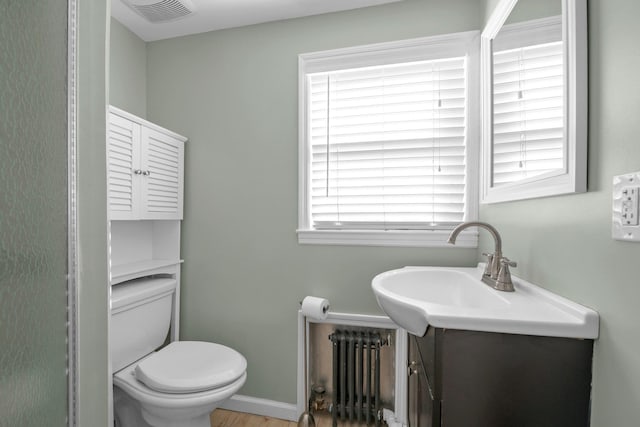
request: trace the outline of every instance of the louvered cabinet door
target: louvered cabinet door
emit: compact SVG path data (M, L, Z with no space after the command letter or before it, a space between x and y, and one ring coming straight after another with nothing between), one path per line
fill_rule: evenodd
M108 128L108 202L110 213L110 218L114 220L126 220L137 219L139 215L136 200L141 189L141 183L136 171L140 172L140 141L141 129L140 125L114 114L110 114Z
M142 171L143 169L141 211L142 219L166 219L181 220L183 216L183 167L184 143L168 135L149 128L142 127Z

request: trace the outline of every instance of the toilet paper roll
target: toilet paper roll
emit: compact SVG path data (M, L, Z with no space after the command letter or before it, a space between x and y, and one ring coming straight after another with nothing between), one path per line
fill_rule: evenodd
M306 296L302 302L301 310L303 315L307 317L319 320L323 320L327 318L330 305L328 300L323 298L316 297L310 296Z

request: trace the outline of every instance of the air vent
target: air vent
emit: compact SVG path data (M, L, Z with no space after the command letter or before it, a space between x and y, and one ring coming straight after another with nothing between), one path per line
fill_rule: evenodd
M123 0L123 2L151 23L159 23L166 22L182 18L194 12L194 7L190 0Z

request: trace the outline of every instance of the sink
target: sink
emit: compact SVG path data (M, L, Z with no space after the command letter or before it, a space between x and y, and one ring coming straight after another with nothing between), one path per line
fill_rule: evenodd
M463 268L431 267L407 267L378 274L372 281L372 289L381 308L394 322L414 335L423 336L429 325L442 328L534 335L595 339L598 335L599 321L597 312L546 290L514 276L513 280L515 292L500 292L492 289L481 281L484 265L480 263L477 267Z
M400 296L409 296L413 299L437 305L473 308L496 308L508 305L508 301L501 297L499 293L494 291L487 286L476 286L477 279L468 272L454 269L416 268L407 267L403 269L395 270L384 273L374 280L390 291Z

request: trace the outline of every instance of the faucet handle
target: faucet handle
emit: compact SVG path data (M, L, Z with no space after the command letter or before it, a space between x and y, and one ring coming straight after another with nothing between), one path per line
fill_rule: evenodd
M503 257L500 259L500 263L502 266L517 267L517 262L513 261L512 261L506 257Z
M513 292L514 288L510 272L508 267L516 267L517 263L514 261L512 261L505 257L501 257L499 261L500 263L500 267L498 275L495 286L496 289L503 291Z
M486 276L491 276L491 267L493 263L493 259L495 255L496 254L490 253L482 253L483 256L487 257L487 261L483 275Z

